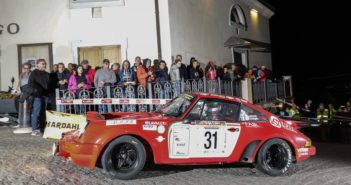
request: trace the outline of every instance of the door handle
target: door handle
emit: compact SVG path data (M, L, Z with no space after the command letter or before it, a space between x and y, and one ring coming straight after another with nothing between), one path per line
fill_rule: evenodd
M235 128L234 127L226 129L231 132L235 132L239 131L239 128Z

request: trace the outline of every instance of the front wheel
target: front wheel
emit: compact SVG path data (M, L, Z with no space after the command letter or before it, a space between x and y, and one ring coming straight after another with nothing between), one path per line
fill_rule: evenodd
M130 136L123 136L116 139L110 143L104 152L101 159L102 166L106 171L110 173L112 177L119 179L126 180L133 178L135 176L141 171L145 164L146 158L146 153L145 149L143 145L139 140L134 137Z
M290 172L293 168L293 160L292 151L290 147L287 142L281 139L271 139L262 145L257 156L257 160L256 167L261 171L269 175L274 176L279 176Z

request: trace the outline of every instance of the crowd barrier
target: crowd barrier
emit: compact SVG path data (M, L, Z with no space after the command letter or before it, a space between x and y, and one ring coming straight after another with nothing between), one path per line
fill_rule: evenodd
M242 92L242 85L248 85L240 81L207 80L205 77L200 79L196 79L176 81L154 82L147 82L147 86L130 84L124 85L107 86L99 88L68 90L67 89L63 90L56 89L56 111L68 113L84 114L88 111L98 111L99 113L122 112L147 112L156 110L183 92L199 92L217 94L231 96L235 96L240 98L244 98ZM252 96L250 101L254 103L261 103L278 98L284 98L287 94L284 85L286 81L282 80L276 81L251 82L251 86Z

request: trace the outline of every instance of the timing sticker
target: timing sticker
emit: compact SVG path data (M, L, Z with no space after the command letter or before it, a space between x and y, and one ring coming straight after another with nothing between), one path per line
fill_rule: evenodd
M106 126L121 125L134 125L136 124L136 120L107 120L106 122Z

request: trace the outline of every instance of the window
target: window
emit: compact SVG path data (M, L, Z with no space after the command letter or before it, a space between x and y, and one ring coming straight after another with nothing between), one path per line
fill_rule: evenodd
M177 117L181 116L189 107L194 101L196 98L196 96L192 94L181 94L178 98L174 99L170 102L161 108L160 110L156 111L157 112L161 113L167 115L165 116Z
M245 105L241 105L240 116L240 121L267 121L267 117L260 112Z
M199 101L193 108L187 117L188 120L192 120L192 121L196 120L211 121L219 121L234 122L238 120L237 116L238 114L239 105L235 103L231 102L218 101L214 100L199 100Z
M244 30L246 30L247 25L246 22L245 16L242 9L239 5L235 4L237 5L233 5L230 11L230 25L233 25Z
M190 112L187 117L188 120L200 120L200 118L204 102L204 100L202 99L200 100L199 100L195 106L194 106Z
M36 61L39 59L43 59L47 62L46 71L49 72L51 71L51 67L53 66L53 56L52 43L34 43L32 44L19 44L17 45L18 55L18 64L19 74L22 73L22 65L25 63L30 63L32 67L32 70L34 70L36 66Z

